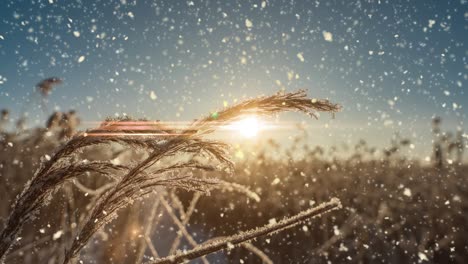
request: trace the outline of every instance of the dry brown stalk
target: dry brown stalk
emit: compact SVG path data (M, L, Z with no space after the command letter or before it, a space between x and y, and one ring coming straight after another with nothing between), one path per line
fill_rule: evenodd
M0 262L3 261L9 248L15 243L16 237L24 223L25 223L34 217L39 208L47 204L50 200L51 196L58 186L71 179L86 172L90 172L103 175L108 175L114 171L123 169L125 167L104 162L88 162L69 165L61 167L51 167L43 177L34 177L26 186L25 191L20 195L15 204L12 212L7 220L6 227L2 232L0 236Z
M107 131L105 127L100 128L78 133L64 145L58 149L54 155L46 159L18 197L13 205L12 210L6 222L5 227L0 234L0 263L4 262L6 255L9 250L15 243L18 235L23 225L33 217L41 207L47 205L53 192L59 188L63 183L87 172L92 172L110 177L114 176L114 171L127 170L122 166L101 162L93 162L86 164L73 164L74 154L86 147L102 144L116 143L130 146L136 148L155 148L157 144L159 137L149 136L136 139L131 136L131 131L126 135L118 137L96 136L91 137L87 135L99 131Z

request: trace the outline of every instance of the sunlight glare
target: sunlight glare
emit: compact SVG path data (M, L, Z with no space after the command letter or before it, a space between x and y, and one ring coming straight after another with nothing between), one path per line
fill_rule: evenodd
M256 136L261 129L261 125L257 118L252 116L251 117L247 117L238 121L234 122L230 127L232 128L230 129L236 130L243 136L248 138L252 138Z

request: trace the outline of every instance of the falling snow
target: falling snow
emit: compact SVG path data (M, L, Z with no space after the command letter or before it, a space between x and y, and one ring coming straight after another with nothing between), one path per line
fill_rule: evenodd
M0 0L0 32L0 94L0 261L5 254L5 263L63 263L66 252L77 252L76 263L150 263L168 255L173 258L210 245L224 249L192 260L196 263L468 263L468 197L467 50L467 1L387 1L191 0L177 1L121 0L116 1ZM335 195L343 204L303 219L297 217L335 201ZM241 238L269 227L270 233L240 242L234 238ZM285 228L280 225L290 218L298 220ZM291 95L304 89L305 98ZM281 113L284 108L292 113Z

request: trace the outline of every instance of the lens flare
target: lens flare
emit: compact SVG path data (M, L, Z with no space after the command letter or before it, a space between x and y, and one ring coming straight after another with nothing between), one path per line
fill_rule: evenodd
M252 117L247 117L238 121L235 122L230 125L229 124L229 129L235 130L239 132L242 136L249 138L252 138L256 136L262 128L262 125L256 117L250 116Z

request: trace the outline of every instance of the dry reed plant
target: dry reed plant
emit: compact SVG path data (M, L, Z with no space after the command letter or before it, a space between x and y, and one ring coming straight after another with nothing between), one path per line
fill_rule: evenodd
M308 99L304 91L298 91L251 99L222 110L195 122L185 129L179 129L153 126L150 134L141 135L138 129L121 129L120 124L124 122L134 122L130 120L107 120L99 128L79 133L72 138L51 157L47 156L45 161L16 200L5 227L0 236L0 260L4 261L8 251L15 242L23 225L34 217L40 208L48 203L52 194L65 182L75 179L88 172L111 178L114 183L99 192L96 203L80 226L71 245L66 252L64 263L68 263L77 257L80 251L100 228L117 216L117 212L142 197L160 189L158 187L173 188L180 188L201 193L208 193L212 188L235 189L240 190L247 194L253 195L237 185L224 182L214 178L193 176L195 171L216 171L223 170L232 171L233 165L228 153L228 145L204 138L219 127L234 121L247 114L268 115L286 111L300 111L315 117L315 111L332 112L340 111L340 107L325 100ZM87 147L112 143L122 144L134 149L144 149L147 154L143 160L135 164L117 165L111 162L99 161L77 161L77 155ZM214 160L218 165L212 166L206 164L206 159ZM273 232L265 230L257 235ZM339 207L335 200L333 208L327 210ZM212 250L224 247L219 245ZM212 251L204 249L205 254Z

